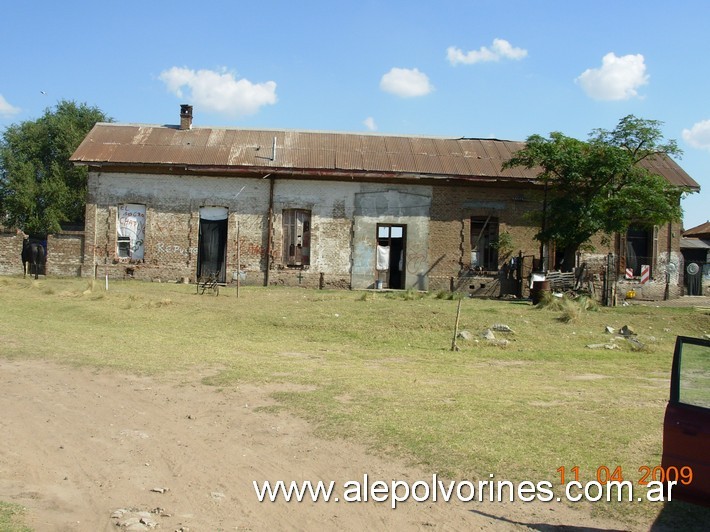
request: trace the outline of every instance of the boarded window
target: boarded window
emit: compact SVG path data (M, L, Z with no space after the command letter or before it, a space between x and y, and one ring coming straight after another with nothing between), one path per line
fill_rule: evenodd
M306 266L310 265L311 222L311 211L299 209L284 209L283 214L283 261L286 266Z
M139 204L122 204L118 206L117 235L117 254L119 257L128 258L135 260L142 260L144 256L145 223L146 219L146 209L145 205Z
M494 271L498 271L498 253L497 244L499 229L498 219L491 216L476 217L471 217L471 268L477 270Z

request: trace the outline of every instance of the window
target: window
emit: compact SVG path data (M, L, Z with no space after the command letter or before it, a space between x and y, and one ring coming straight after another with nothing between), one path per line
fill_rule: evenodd
M144 259L144 245L145 231L146 209L145 205L137 204L122 204L118 206L117 235L117 253L118 257L140 260Z
M122 258L130 258L131 254L130 251L131 245L129 236L117 236L117 248L118 256Z
M288 266L301 267L310 265L310 240L311 213L309 210L295 209L285 209L283 212L283 262Z
M498 271L498 253L497 244L499 229L498 219L491 216L476 216L471 218L471 268L475 270Z
M691 343L685 343L682 349L682 357L680 361L679 387L679 402L690 405L706 408L710 408L710 346L706 345L698 345Z

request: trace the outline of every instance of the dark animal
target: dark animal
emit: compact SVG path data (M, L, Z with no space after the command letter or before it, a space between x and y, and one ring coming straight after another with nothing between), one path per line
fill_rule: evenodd
M23 269L23 277L25 277L27 272L27 263L30 262L30 273L32 273L32 266L34 266L35 279L38 279L38 274L40 267L44 262L44 248L41 243L30 242L29 238L24 238L23 241L22 255Z

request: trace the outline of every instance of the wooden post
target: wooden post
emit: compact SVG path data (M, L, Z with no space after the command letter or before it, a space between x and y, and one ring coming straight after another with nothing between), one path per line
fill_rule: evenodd
M236 297L239 298L240 285L241 271L240 248L240 229L239 222L237 219L237 270Z
M456 317L455 324L454 332L452 342L451 351L458 351L459 349L456 343L456 341L458 334L459 321L460 317L460 312L462 299L459 299L458 301Z

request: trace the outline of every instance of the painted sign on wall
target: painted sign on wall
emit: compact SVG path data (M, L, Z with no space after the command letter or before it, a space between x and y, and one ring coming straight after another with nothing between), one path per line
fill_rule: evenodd
M121 204L118 208L117 238L118 244L118 256L126 256L135 260L142 260L144 256L145 223L146 219L146 209L145 205L137 204Z

